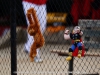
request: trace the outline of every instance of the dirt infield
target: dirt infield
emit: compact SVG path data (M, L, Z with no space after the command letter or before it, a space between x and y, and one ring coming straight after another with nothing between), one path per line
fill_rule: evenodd
M68 70L69 66L69 62L65 60L66 56L59 56L55 53L51 53L51 50L56 49L56 50L60 50L64 52L64 51L68 50L68 47L65 45L57 45L47 44L42 48L41 49L41 57L43 60L43 62L41 63L30 62L29 59L28 53L27 55L23 50L24 45L22 44L21 44L17 46L17 72L14 72L18 74L16 75L68 75L69 71ZM74 60L74 72L73 70L74 75L90 74L94 74L99 73L100 75L100 57L90 56L85 56L87 57L83 57L79 59L80 58L75 57ZM0 75L11 75L11 57L10 52L11 52L9 47L8 47L4 49L0 49ZM91 53L97 52L100 52L99 50L93 51L95 50L91 50ZM100 54L100 53L97 53L99 54Z

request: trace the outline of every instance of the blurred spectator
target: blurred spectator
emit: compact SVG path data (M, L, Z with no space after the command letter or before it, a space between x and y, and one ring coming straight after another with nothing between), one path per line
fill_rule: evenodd
M46 28L46 17L47 13L46 6L46 0L23 0L22 4L23 2L23 4L25 15L27 11L27 10L32 7L36 10L36 12L38 19L40 23L41 32L43 33ZM24 48L25 52L29 52L28 53L30 52L30 48L34 40L33 37L28 34L27 42L25 43L25 47ZM42 59L40 57L40 49L37 49L37 55L34 60L36 62L42 62ZM29 25L28 20L27 21L28 26ZM25 18L27 19L27 17Z
M99 15L100 11L100 1L98 0L73 0L73 3L71 9L71 14L73 19L73 23L74 25L78 25L78 20L81 19L100 19L100 13Z

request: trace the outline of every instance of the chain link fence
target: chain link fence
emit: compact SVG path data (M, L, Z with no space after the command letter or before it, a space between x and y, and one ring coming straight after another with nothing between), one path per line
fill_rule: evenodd
M48 1L42 0L33 0L31 3L31 0L27 0L23 1L19 0L0 0L0 75L99 75L100 73L100 38L99 40L100 32L100 4L99 0L46 0ZM30 49L31 43L32 42L28 36L27 30L28 22L26 15L26 11L31 7L37 9L36 11L41 27L41 32L42 32L45 39L45 43L43 47L40 48L40 53L39 57L41 58L42 62L35 62L37 61L30 62L30 60L28 50L26 51L27 48ZM76 57L73 56L71 61L67 61L65 57L68 57L68 52L71 45L71 40L66 40L64 39L64 35L65 29L72 31L74 27L76 25L80 26L83 32L83 36L82 37L85 48L85 54L84 56L80 58ZM29 41L27 45L26 44L27 41ZM34 2L36 3L34 5L33 1ZM42 9L42 11L38 10Z

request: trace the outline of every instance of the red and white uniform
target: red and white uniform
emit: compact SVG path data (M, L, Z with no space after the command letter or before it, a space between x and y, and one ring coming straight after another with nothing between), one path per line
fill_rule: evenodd
M46 4L46 0L22 0L28 2L35 4L40 5Z
M23 2L23 6L25 14L26 14L27 10L31 7L32 7L36 10L36 14L40 23L40 27L42 34L46 28L46 17L47 13L46 6L46 0L23 0L22 4ZM33 37L28 34L28 39L26 43L25 44L26 51L27 49L29 53L30 52L30 48L34 40ZM29 25L28 20L27 21L28 26ZM27 17L25 18L27 19ZM38 51L40 50L36 50ZM39 52L37 52L37 53L38 53Z

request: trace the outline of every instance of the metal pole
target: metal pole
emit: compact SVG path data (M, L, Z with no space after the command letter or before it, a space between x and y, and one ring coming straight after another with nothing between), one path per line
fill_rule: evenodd
M74 59L72 59L75 57L72 57L72 58L69 62L69 73L68 71L69 75L73 75L73 63Z
M10 15L11 19L10 17L10 22L11 28L10 26L11 30L11 75L16 75L18 74L13 72L17 72L17 60L16 62L17 59L16 54L17 56L16 51L16 0L10 0Z

